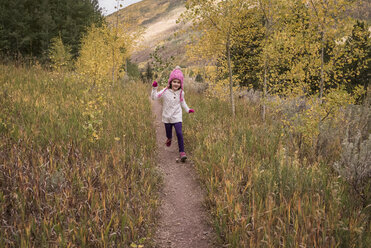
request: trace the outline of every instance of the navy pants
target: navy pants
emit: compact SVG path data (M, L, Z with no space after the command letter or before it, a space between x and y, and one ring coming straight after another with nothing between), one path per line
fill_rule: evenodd
M172 128L174 125L176 133L178 141L179 151L180 152L184 152L184 144L182 130L182 122L177 122L179 123L165 123L166 135L168 139L172 139Z

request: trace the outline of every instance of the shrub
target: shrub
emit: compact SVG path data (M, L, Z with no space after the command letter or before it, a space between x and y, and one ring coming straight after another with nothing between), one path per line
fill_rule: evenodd
M62 40L61 37L56 37L51 40L51 46L49 50L49 60L50 58L52 64L52 68L57 71L61 71L70 70L72 67L72 61L71 48L67 46L64 45Z
M198 73L195 79L196 82L203 82L204 81L202 75Z
M371 192L369 191L371 174L371 134L369 134L369 130L371 130L371 108L368 106L355 106L350 108L348 117L350 119L342 144L342 151L340 160L334 163L335 170L352 186L355 193L360 197L364 207L371 202Z

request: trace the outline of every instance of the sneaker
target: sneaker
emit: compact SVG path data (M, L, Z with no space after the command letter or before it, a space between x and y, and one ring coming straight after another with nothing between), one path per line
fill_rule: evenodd
M167 147L170 147L171 145L171 139L167 139L167 141L165 143Z
M180 152L180 158L181 162L185 162L187 158L186 153L184 152Z

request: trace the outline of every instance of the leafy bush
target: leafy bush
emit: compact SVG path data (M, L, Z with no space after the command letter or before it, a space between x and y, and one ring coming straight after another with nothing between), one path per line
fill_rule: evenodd
M134 79L140 79L140 71L138 65L134 63L129 59L127 59L127 72L128 76Z
M364 105L366 106L356 106L350 109L348 118L350 118L342 145L342 151L340 160L334 163L335 170L348 182L352 185L354 191L361 199L364 207L371 203L371 195L370 188L371 184L370 180L371 176L371 135L368 130L371 130L371 107Z
M196 82L203 82L204 81L201 74L198 73L195 79Z
M68 46L64 45L62 40L61 37L56 37L51 40L51 46L49 50L49 58L51 61L52 68L57 71L61 71L70 70L72 67L72 59L71 50Z

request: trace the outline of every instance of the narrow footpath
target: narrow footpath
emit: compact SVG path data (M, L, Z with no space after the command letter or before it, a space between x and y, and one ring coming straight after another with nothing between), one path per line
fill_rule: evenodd
M207 215L203 206L204 195L196 178L194 168L189 160L185 163L177 163L176 159L179 155L175 132L173 134L173 141L171 147L166 147L164 143L166 139L164 124L161 121L161 115L162 107L160 103L152 101L152 110L155 117L155 121L158 155L158 168L162 175L163 179L163 189L161 192L161 201L159 225L155 238L156 248L206 248L213 247L212 242L213 233L211 227L207 225ZM187 147L185 143L186 152Z

